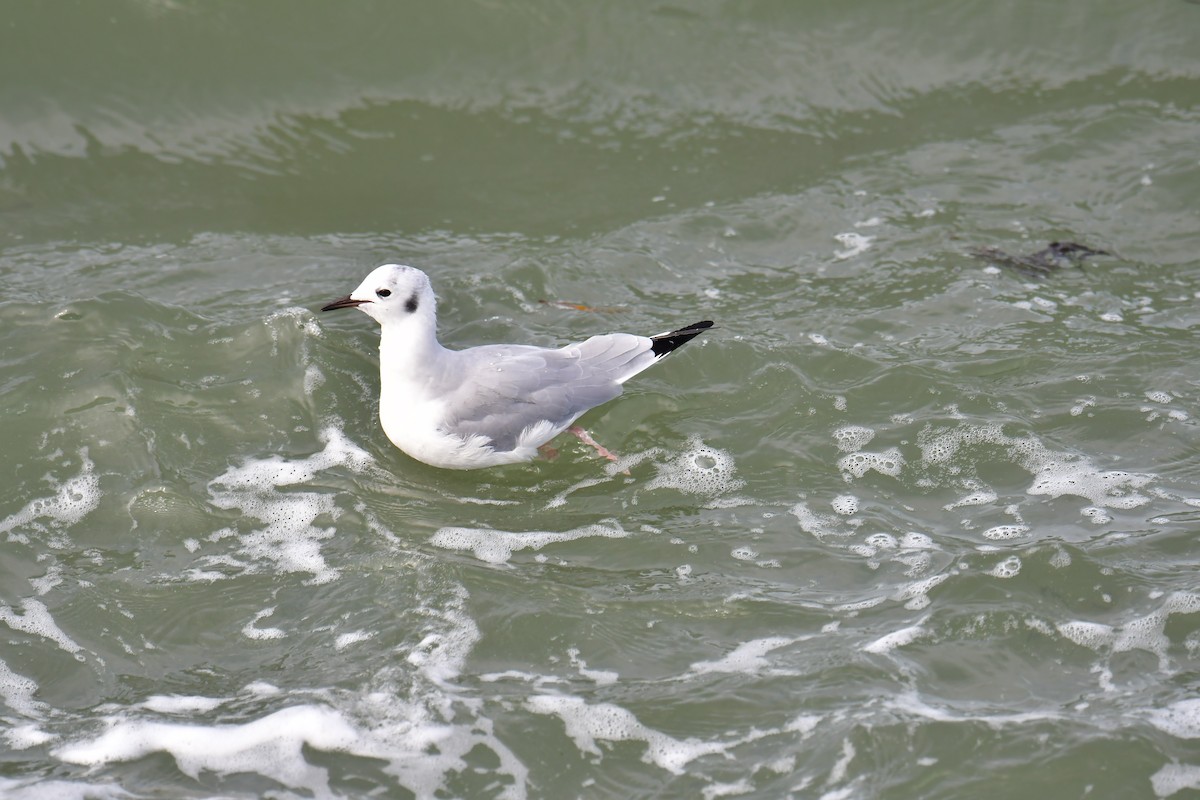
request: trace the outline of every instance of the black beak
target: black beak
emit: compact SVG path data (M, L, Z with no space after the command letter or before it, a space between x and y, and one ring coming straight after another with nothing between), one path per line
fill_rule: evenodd
M345 308L353 308L372 301L366 300L358 300L348 296L339 299L321 308L321 311L327 311Z

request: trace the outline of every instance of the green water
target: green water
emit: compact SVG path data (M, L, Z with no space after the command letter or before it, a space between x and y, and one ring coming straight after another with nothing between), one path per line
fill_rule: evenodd
M295 797L544 798L1107 798L1200 797L1199 377L1200 4L1124 3L226 3L99 1L7 4L0 22L0 449L8 465L0 496L0 795L17 798ZM315 313L388 260L424 268L438 292L442 342L459 347L498 341L556 345L615 329L648 334L707 318L720 326L629 383L625 395L580 420L629 467L627 476L566 437L556 460L463 473L425 467L392 448L377 423L377 327L355 312ZM1057 240L1108 252L1040 278L970 254L981 247L1027 256Z

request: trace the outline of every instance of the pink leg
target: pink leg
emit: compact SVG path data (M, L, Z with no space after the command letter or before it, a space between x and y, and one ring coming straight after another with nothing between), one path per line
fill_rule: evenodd
M618 460L617 456L595 441L589 433L581 427L576 425L569 426L567 431L579 438L581 442L594 448L600 456L614 462Z

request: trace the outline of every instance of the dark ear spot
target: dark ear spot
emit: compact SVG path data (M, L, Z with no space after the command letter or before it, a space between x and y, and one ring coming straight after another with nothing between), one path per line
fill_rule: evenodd
M413 293L405 303L405 310L411 314L417 310L419 303L417 294Z

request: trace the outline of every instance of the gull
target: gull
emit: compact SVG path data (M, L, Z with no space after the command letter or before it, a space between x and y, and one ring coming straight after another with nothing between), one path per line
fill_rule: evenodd
M624 382L714 325L707 320L651 337L622 333L599 335L557 349L513 344L491 344L456 350L444 348L437 339L436 300L428 275L415 267L387 263L373 270L352 293L323 307L322 311L356 307L381 324L379 422L390 441L412 458L435 467L464 470L528 461L536 456L540 447L567 430L611 460L616 459L573 422L583 413L620 395Z

